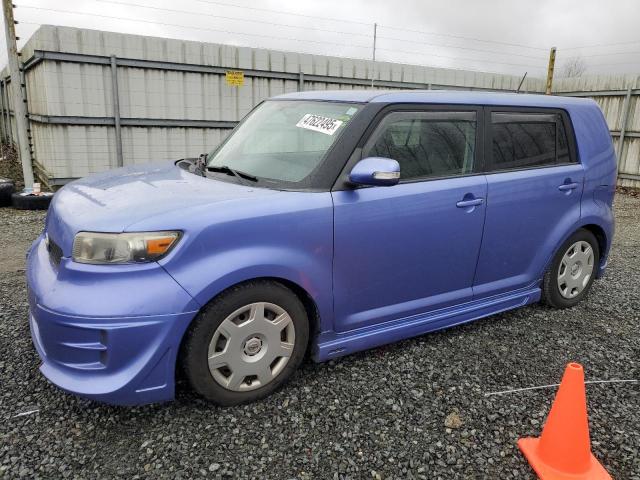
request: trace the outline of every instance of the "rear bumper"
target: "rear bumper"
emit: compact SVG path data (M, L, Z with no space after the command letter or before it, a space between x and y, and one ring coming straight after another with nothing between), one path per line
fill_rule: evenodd
M197 311L191 297L158 265L136 272L102 271L89 267L64 264L70 260L64 258L58 267L51 262L40 238L32 245L27 264L30 309L29 320L33 343L42 361L40 370L47 379L64 390L83 397L118 405L131 405L166 401L174 398L176 360L182 337ZM163 314L161 310L174 311L182 304L182 312ZM146 303L148 314L141 310ZM123 315L128 310L136 315Z

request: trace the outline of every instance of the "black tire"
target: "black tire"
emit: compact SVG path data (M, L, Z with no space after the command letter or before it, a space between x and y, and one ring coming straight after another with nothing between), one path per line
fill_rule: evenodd
M585 229L580 229L571 235L556 252L550 266L544 275L542 289L542 299L544 303L552 307L560 309L569 308L574 306L586 297L595 278L600 258L599 244L595 236L589 231ZM572 298L566 298L562 295L557 281L560 267L563 258L568 249L574 244L580 241L584 241L589 243L594 253L594 270L589 279L587 284L579 294Z
M15 191L15 186L13 181L4 178L0 178L0 207L4 207L12 205L12 195Z
M11 197L13 208L21 210L47 210L54 195L49 194L39 195L22 195L19 193L13 193Z
M208 400L222 406L231 406L251 402L269 395L282 386L302 363L308 343L309 331L309 323L306 311L300 299L290 290L279 282L258 280L247 282L231 288L212 300L198 315L188 330L183 341L180 358L185 375L193 390ZM292 320L295 331L294 348L288 362L276 377L265 385L256 389L242 392L228 390L215 380L208 366L208 349L214 334L222 322L235 311L245 306L257 302L266 302L275 304L286 310Z

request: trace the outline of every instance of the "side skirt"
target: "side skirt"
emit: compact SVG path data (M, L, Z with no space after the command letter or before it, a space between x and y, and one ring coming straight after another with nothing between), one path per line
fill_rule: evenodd
M346 332L338 333L332 331L321 333L317 338L316 345L313 352L313 359L318 363L360 351L395 342L434 331L469 322L481 318L516 308L539 301L541 297L541 290L537 283L532 286L512 292L469 302L427 313L390 321Z

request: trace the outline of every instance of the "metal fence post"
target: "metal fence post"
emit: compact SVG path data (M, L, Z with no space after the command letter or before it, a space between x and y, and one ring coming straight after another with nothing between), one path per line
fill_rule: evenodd
M298 91L303 91L304 89L304 74L301 70L299 73L298 84Z
M6 133L5 114L4 94L5 82L4 80L0 80L0 107L1 105L0 114L0 138L3 143L6 142L7 137Z
M10 108L8 96L8 84L6 78L3 81L3 87L4 87L2 92L4 109L3 113L4 119L5 136L5 140L10 146L12 143L12 132L11 125Z
M623 112L622 121L620 129L620 134L618 140L617 150L618 164L618 168L620 168L623 153L624 143L631 104L632 87L630 86L627 90L623 105Z
M6 78L4 81L4 93L3 91L4 99L5 110L4 114L6 115L6 123L5 121L7 136L7 143L12 144L13 142L13 136L11 124L10 106L8 94L8 86Z
M113 111L115 131L116 152L117 160L117 166L120 167L124 166L123 159L120 112L119 103L119 95L117 75L117 59L115 55L111 55L110 60L112 79L112 89Z

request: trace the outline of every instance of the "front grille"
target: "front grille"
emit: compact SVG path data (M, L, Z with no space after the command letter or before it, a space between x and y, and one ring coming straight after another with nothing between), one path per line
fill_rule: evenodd
M59 265L62 257L63 256L63 252L59 245L58 245L49 237L47 237L47 249L49 253L50 258L55 265Z

